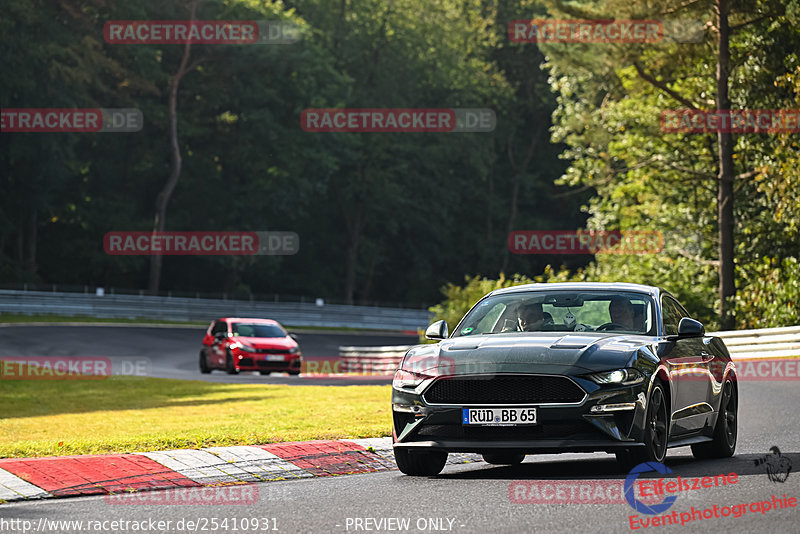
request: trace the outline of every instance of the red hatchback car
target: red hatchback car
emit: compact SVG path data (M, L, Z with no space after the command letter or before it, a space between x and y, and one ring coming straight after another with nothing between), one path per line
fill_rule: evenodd
M302 354L296 341L277 321L265 319L231 318L221 318L211 323L205 335L199 361L201 373L209 373L214 369L221 369L235 375L240 371L259 371L263 376L275 372L286 372L292 375L300 375Z

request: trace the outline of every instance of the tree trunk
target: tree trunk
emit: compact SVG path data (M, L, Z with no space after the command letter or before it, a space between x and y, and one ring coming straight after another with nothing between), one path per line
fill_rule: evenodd
M719 176L718 199L719 253L720 267L719 271L720 325L722 330L730 330L734 327L730 300L735 294L734 243L734 214L733 210L734 198L733 143L732 133L719 131L718 137ZM730 31L728 18L729 10L728 0L716 0L718 36L717 91L717 110L730 110L729 86L730 66L730 51L729 47Z
M346 304L353 304L356 284L356 274L358 263L358 252L361 240L364 220L364 207L360 198L355 198L355 205L350 208L355 208L349 213L345 212L344 216L347 228L347 234L348 240L346 254L345 284L344 291L344 299ZM363 172L359 172L359 176L364 177Z
M35 280L37 272L37 243L38 227L37 223L38 219L38 210L35 206L31 208L29 216L29 226L27 230L28 235L27 240L28 245L25 266L26 275L31 280Z
M372 286L374 281L374 276L380 255L380 241L376 243L369 260L366 278L363 284L360 299L364 303L370 299L371 297Z
M507 225L506 240L515 227L518 210L520 183L521 178L526 172L542 134L542 129L538 129L532 134L530 143L521 162L517 163L514 156L513 149L513 134L509 136L507 143L507 153L512 173L512 182L509 213L507 220ZM507 246L504 249L503 258L501 268L501 272L505 272L508 267L510 256L510 252Z
M360 231L350 235L346 255L346 269L345 278L344 299L346 304L353 304L355 287L356 271L358 256L358 248L360 240Z
M171 173L164 187L159 194L156 200L153 234L164 232L166 215L169 201L180 177L182 161L177 128L177 98L181 79L189 69L188 67L191 50L191 41L187 40L180 65L170 84L168 108L170 145L171 149ZM163 258L162 254L153 254L150 258L150 267L148 287L148 292L154 295L159 291ZM192 2L190 6L191 15L189 21L195 21L196 2Z

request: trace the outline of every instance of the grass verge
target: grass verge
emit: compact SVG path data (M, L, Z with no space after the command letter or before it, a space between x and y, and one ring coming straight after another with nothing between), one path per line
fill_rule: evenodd
M260 384L220 384L207 382L135 377L112 376L106 380L3 380L0 389L0 457L19 457L126 452L214 446L255 444L301 440L391 436L390 386L346 386L330 388Z

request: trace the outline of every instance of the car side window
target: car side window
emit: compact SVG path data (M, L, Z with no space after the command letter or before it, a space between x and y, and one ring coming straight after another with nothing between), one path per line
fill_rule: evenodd
M682 315L678 307L667 297L662 297L662 306L663 334L666 335L677 335L678 331L678 324L682 316Z
M218 321L214 326L212 330L212 335L215 335L214 336L219 333L227 333L227 325L225 321Z
M682 304L675 300L672 301L676 307L680 317L683 318L683 317L687 317L691 318L691 316Z

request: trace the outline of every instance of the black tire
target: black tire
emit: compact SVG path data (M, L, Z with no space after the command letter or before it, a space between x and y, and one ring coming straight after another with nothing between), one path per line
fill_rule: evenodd
M211 373L211 369L208 366L206 361L205 356L203 351L200 351L199 359L199 363L200 371L203 374L207 374Z
M271 371L267 371L261 370L263 371L259 371L260 375L262 375L267 376L271 374Z
M239 373L239 370L235 367L232 356L230 352L227 353L226 362L226 373L234 375Z
M738 391L735 382L728 377L724 383L720 408L714 430L712 441L691 445L693 456L697 459L724 458L733 456L736 446L738 431Z
M490 453L488 454L482 454L483 458L486 463L496 465L516 465L522 463L526 454Z
M648 400L643 439L645 446L629 449L624 453L617 453L618 460L632 467L644 462L654 462L663 463L666 457L669 440L669 398L666 392L666 388L660 380L656 380Z
M288 374L291 376L298 376L300 375L300 371L288 371Z
M407 475L414 476L434 476L440 473L446 464L448 453L441 451L410 451L406 449L399 449L395 448L394 452L396 464L401 472Z

